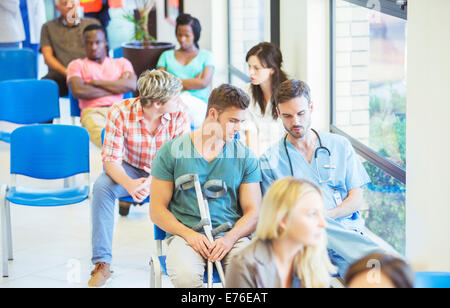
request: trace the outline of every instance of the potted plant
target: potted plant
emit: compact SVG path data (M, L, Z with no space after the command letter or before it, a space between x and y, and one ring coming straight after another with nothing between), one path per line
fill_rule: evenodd
M123 17L135 25L135 32L131 42L122 44L123 52L124 57L128 59L133 65L136 75L139 77L142 72L148 69L152 69L156 68L156 65L160 56L164 51L175 48L175 45L169 42L157 42L155 38L150 35L148 28L148 18L149 14L155 5L156 0L135 0L136 8L133 12L125 15Z

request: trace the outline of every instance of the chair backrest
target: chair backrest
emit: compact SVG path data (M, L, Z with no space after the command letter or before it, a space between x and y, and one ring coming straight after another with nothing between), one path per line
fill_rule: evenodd
M164 240L166 236L166 232L161 229L156 225L154 225L154 239L157 240Z
M70 115L73 117L80 117L81 113L81 110L79 106L79 101L73 95L70 89L69 90L70 110Z
M68 125L43 124L41 125L34 125L17 128L11 135L11 164L10 169L11 174L17 174L40 179L59 179L68 177L82 173L89 173L89 135L86 129L81 127Z
M415 275L415 282L414 284L415 288L450 288L450 272L416 272Z
M48 122L56 118L60 118L59 97L59 92L57 83L51 80L40 80L23 79L19 80L0 81L0 120L11 122L18 124L31 124Z
M81 110L79 106L79 102L78 99L75 98L69 89L70 110L70 112L71 117L80 117L81 113ZM123 93L123 99L133 98L133 92Z
M118 58L122 58L123 56L123 51L122 47L119 47L113 50L113 58L117 59Z
M12 48L0 48L0 81L6 80L19 79L37 79L38 74L37 71L37 57L36 53L32 50L27 48L20 49Z

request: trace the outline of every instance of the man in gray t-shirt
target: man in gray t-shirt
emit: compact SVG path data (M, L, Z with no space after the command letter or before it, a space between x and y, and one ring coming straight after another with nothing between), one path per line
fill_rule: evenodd
M85 27L91 24L100 24L97 20L86 18L79 18L77 14L79 5L78 1L64 0L55 0L55 7L61 14L60 18L52 20L43 25L41 32L40 49L44 57L45 62L49 68L49 73L42 79L51 79L58 83L60 91L60 96L64 96L68 94L68 90L66 82L66 73L68 64L73 60L86 57L83 38L83 31Z

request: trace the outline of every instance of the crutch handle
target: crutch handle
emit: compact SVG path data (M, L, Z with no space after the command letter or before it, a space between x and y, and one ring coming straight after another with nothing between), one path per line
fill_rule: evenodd
M192 228L194 231L198 232L202 231L203 227L210 224L210 220L206 218L204 219L202 219L197 225Z
M212 230L212 233L213 237L216 237L216 235L220 234L220 233L228 231L232 228L232 224L229 222L227 222L220 225L220 226Z

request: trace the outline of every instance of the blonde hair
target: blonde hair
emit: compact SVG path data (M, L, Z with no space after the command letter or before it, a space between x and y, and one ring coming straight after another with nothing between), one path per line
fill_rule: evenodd
M155 102L159 102L163 104L167 103L170 99L179 94L183 88L181 80L177 77L165 71L161 70L145 70L141 75L137 83L137 87L140 95L141 105L144 107L150 106Z
M256 239L273 241L281 237L283 232L280 226L284 218L287 217L289 222L294 208L305 195L312 192L318 193L322 197L321 189L309 181L297 179L292 177L288 177L274 182L267 192L263 200L258 224L255 233ZM326 234L325 230L323 230L320 243L317 247L306 247L295 256L295 268L297 275L301 280L303 285L308 288L320 288L329 287L331 274L337 273L328 256Z

